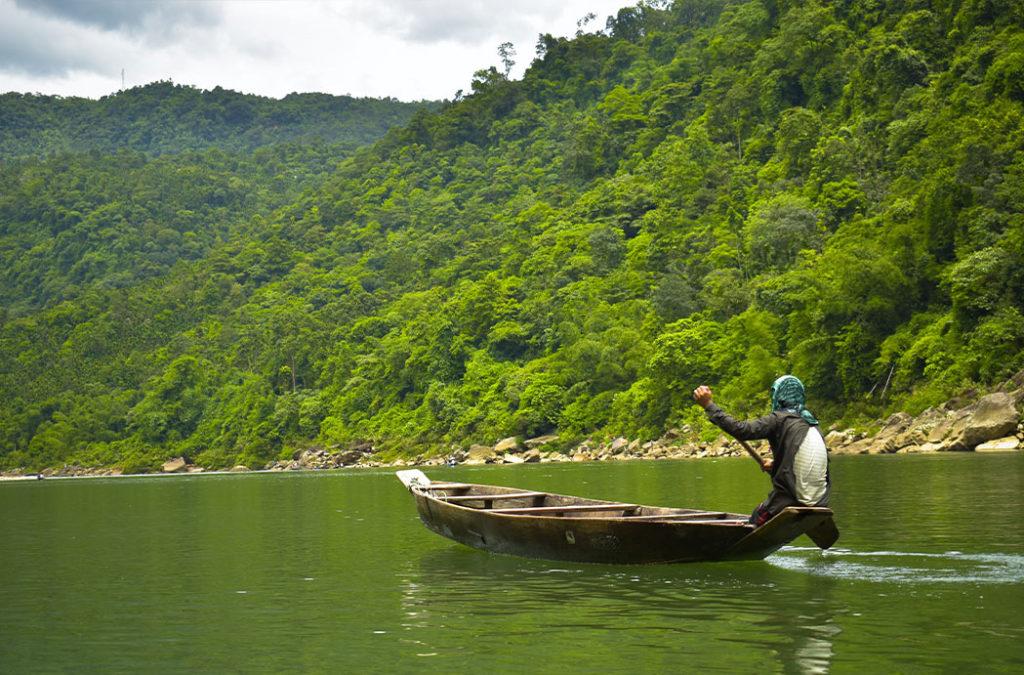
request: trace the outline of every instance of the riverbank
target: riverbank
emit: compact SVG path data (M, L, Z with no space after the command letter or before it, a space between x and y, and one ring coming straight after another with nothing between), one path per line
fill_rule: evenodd
M511 437L500 440L492 446L474 445L467 448L453 446L443 455L422 455L412 458L384 459L372 444L366 443L343 449L314 448L296 452L289 460L276 460L254 470L275 471L325 470L356 468L568 462L702 459L743 455L744 451L737 442L722 435L710 442L693 441L691 428L669 429L660 439L645 441L620 437L604 442L587 439L568 448L554 435L525 439ZM932 453L937 452L1007 452L1024 450L1024 425L1020 419L1024 406L1024 375L1023 371L996 390L983 396L968 394L914 416L901 412L866 426L876 432L830 427L825 434L826 444L832 454ZM85 467L69 465L37 472L14 471L0 474L0 480L21 480L47 478L121 476L123 471L114 467ZM150 475L247 472L255 469L240 465L227 470L212 470L189 463L186 458L178 457L165 462L160 473ZM766 443L754 442L754 447L763 455L770 453Z

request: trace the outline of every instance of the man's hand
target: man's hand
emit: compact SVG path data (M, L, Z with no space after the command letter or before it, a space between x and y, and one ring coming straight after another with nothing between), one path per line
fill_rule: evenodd
M761 461L762 470L767 473L770 473L773 467L773 458L769 457L765 457Z
M712 392L710 388L702 384L701 386L694 390L693 395L695 401L703 408L707 408L712 402Z

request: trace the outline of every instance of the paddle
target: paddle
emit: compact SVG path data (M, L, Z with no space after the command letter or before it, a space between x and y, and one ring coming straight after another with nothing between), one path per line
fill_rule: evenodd
M759 465L764 472L770 472L770 465L744 440L737 438L736 439L743 448Z

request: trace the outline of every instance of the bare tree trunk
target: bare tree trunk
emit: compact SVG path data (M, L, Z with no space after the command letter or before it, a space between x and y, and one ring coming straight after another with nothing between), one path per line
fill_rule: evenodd
M890 370L881 394L881 399L884 401L887 390L890 383L893 372L895 368L896 363L894 361Z

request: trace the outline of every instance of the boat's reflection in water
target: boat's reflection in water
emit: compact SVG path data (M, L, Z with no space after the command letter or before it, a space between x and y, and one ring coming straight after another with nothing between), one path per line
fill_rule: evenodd
M747 670L752 668L809 673L828 672L833 654L833 640L841 631L831 597L833 581L776 568L761 562L626 566L561 563L490 554L460 546L444 544L409 562L401 579L402 605L408 638L433 655L453 654L466 644L492 643L498 661L503 653L522 653L521 647L544 637L546 664L551 665L553 646L558 643L565 653L554 661L583 668L600 666L608 670L651 670L711 668ZM512 667L530 667L521 663L494 664Z

